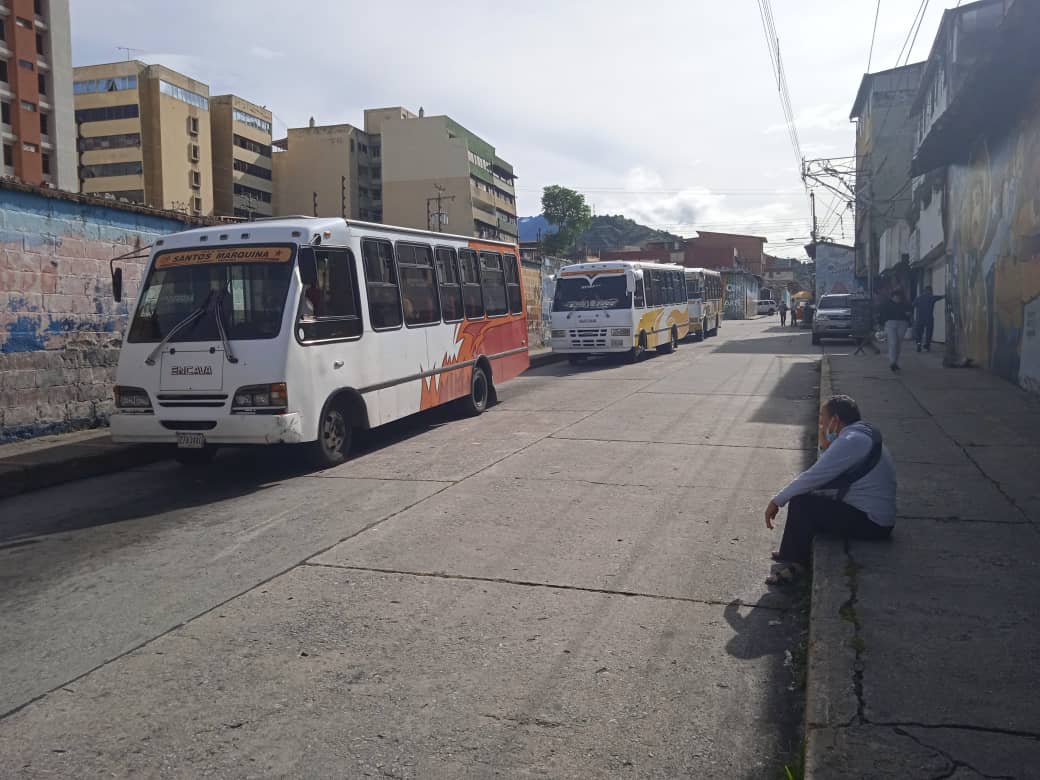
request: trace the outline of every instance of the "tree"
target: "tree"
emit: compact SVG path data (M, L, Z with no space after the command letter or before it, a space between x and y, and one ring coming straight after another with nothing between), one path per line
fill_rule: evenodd
M592 218L591 211L582 194L573 190L557 185L551 185L544 188L541 202L543 214L547 221L558 228L557 232L543 239L545 251L551 254L565 254L573 249L576 240L590 225Z

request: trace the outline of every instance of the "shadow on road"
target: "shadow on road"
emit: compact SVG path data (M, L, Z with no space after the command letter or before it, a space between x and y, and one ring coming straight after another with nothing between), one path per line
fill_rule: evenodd
M803 356L817 349L810 344L810 334L806 331L792 331L777 327L776 332L796 338L780 339L775 336L765 338L735 339L722 343L712 351L716 354L756 354L799 355Z

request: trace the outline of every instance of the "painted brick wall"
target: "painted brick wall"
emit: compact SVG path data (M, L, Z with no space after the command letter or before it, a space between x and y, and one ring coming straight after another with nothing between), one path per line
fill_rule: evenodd
M175 218L133 209L112 208L79 197L4 184L0 185L0 441L104 424L111 411L114 370L130 304L135 300L144 260L123 262L126 296L121 304L112 300L108 259L147 245L159 236L194 226Z

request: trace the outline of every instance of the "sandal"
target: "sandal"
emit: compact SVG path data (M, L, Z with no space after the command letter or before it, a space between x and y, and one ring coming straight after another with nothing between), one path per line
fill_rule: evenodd
M771 574L767 577L765 581L767 585L784 587L793 585L799 581L804 573L804 568L796 564L788 564L778 568Z
M770 556L773 561L780 563L791 563L780 556L780 550L775 550L771 552Z

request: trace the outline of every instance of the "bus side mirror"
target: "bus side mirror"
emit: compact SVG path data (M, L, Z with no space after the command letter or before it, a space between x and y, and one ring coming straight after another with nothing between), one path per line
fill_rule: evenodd
M113 297L116 302L122 301L123 285L122 268L115 268L112 272L111 276L112 284Z
M300 250L299 261L299 267L301 279L304 287L311 287L317 285L317 270L315 253L311 249L304 248Z

